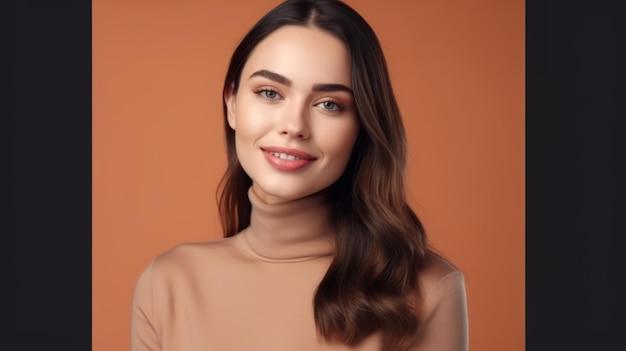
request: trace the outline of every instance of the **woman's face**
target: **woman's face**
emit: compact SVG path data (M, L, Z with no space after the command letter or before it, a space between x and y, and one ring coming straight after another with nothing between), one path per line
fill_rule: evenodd
M350 158L359 130L352 92L349 53L343 43L332 35L315 28L298 26L284 26L275 31L258 44L251 54L243 69L237 94L227 94L228 121L235 134L237 156L243 168L252 180L255 193L268 203L277 203L305 197L327 188L341 176Z

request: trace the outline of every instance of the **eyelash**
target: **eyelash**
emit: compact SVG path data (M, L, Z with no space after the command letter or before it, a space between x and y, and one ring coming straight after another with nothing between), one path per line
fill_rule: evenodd
M339 112L344 110L344 107L336 101L332 99L327 99L317 104L318 105L329 103L333 104L336 107L332 109L322 108L325 110L331 112Z
M270 101L276 100L282 97L277 91L271 88L262 88L253 92L258 95L265 100ZM335 100L329 98L327 99L316 104L316 105L320 105L330 103L335 107L330 109L322 107L325 110L329 112L336 112L343 111L344 107L339 103ZM268 93L277 95L274 97L268 97L267 95Z
M278 99L276 98L281 96L276 90L269 88L263 88L255 91L254 92L254 93L260 96L264 99L270 101ZM266 96L267 93L271 93L276 94L276 97L275 98L271 98Z

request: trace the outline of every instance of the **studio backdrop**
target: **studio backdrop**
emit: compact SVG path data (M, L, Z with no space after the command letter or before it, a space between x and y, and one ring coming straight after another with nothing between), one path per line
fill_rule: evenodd
M97 0L93 2L93 351L128 350L131 296L138 275L156 255L181 243L214 240L222 237L215 197L217 185L226 165L221 89L231 53L250 27L279 0L210 1L206 0ZM424 224L431 243L464 272L467 286L471 351L524 351L524 229L524 79L524 0L429 1L423 0L347 0L375 29L385 52L393 84L407 131L410 150L407 183L410 203Z

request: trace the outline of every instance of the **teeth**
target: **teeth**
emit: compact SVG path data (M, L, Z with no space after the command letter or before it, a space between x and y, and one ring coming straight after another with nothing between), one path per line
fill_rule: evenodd
M303 158L297 156L289 155L284 153L274 152L270 152L273 156L286 160L303 160Z

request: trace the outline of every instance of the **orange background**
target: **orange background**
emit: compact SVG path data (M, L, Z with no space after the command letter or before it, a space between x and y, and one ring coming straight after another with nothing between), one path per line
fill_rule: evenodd
M154 256L180 243L218 239L220 231L214 192L226 164L221 111L221 88L230 55L241 38L259 17L281 1L275 0L220 1L178 0L102 0L93 3L93 351L128 350L131 295L138 275ZM410 202L426 226L431 242L456 264L466 275L470 324L470 346L471 350L524 351L524 233L525 229L524 196L524 4L523 0L427 1L389 0L381 1L347 0L372 26L381 40L408 133L410 150L408 185Z

